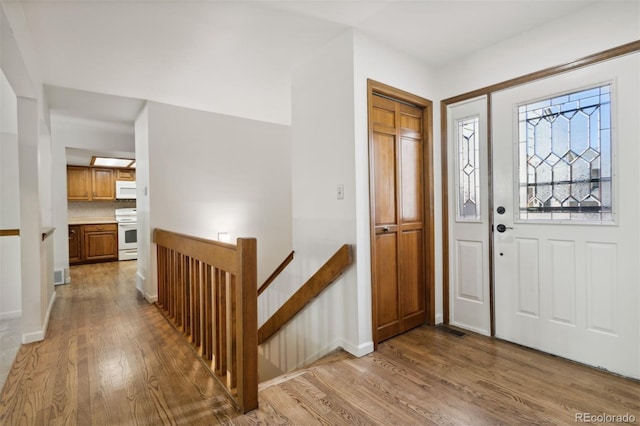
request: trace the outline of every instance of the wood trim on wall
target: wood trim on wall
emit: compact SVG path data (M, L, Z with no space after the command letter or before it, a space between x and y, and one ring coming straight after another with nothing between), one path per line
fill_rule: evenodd
M19 236L20 234L20 230L18 229L0 229L0 237L9 236Z
M449 239L448 174L448 162L447 107L453 104L485 95L487 96L488 142L488 148L491 152L492 142L491 111L491 95L496 92L567 72L640 51L640 39L632 42L562 64L537 71L442 100L440 105L441 113L441 163L442 195L442 209L443 285L443 320L444 324L449 324ZM495 311L494 300L493 271L490 270L490 299L491 335L495 336ZM489 184L491 189L492 169L490 151L489 156ZM493 198L490 192L489 197L489 210L493 214ZM492 234L490 234L490 262L492 262ZM492 214L489 214L490 225L492 225Z
M547 68L507 80L459 95L445 99L441 102L448 105L485 95L489 95L495 92L507 89L534 81L581 68L611 59L640 51L640 39L632 42L559 65Z
M372 103L374 93L419 107L423 109L423 125L424 156L423 160L424 168L423 184L425 189L424 200L425 242L424 241L425 256L426 304L425 302L427 324L435 325L435 228L434 219L435 215L434 200L433 147L433 102L426 99L374 80L368 79L367 84L368 113ZM372 313L374 346L377 346L376 325L377 311L375 289L372 285ZM370 224L371 232L371 250L373 250L373 244L375 237L373 228ZM368 141L372 139L372 128L368 124ZM370 197L370 212L374 210L373 201Z

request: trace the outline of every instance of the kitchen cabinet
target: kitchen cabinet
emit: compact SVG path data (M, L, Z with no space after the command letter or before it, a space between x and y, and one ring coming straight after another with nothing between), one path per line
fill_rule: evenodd
M81 262L83 258L82 253L82 229L81 225L70 225L68 230L69 250L69 262L72 264Z
M91 199L91 176L88 167L68 166L67 169L67 190L68 200L73 201L87 201Z
M118 237L117 224L95 224L69 225L69 258L70 264L89 263L118 260Z
M92 200L98 201L111 200L115 200L115 187L114 170L109 168L91 168L92 182Z
M78 166L67 166L67 195L69 201L111 201L115 200L115 187L116 169Z
M116 169L115 171L116 175L115 180L130 181L135 181L136 179L136 173L135 169Z

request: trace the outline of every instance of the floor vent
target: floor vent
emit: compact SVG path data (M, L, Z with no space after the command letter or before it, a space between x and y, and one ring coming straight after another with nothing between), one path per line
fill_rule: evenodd
M58 270L54 270L54 284L59 285L59 284L63 284L65 283L64 274L64 269L60 269Z
M466 336L466 333L462 331L455 329L449 327L445 325L441 325L436 327L436 330L450 334L452 334L458 337L462 337Z

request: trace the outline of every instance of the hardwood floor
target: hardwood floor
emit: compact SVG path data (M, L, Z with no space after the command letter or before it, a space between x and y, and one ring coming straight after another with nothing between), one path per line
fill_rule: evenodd
M244 416L238 414L222 389L210 375L181 335L173 329L154 306L146 303L135 291L135 262L115 262L72 267L72 284L56 288L58 293L46 341L22 346L0 396L0 425L75 424L79 425L182 424L400 424L404 425L427 424L574 424L576 413L634 415L636 424L640 421L640 383L503 342L471 334L459 337L440 328L422 327L380 344L377 352L358 359L340 351L303 370L261 384L259 396L260 408Z

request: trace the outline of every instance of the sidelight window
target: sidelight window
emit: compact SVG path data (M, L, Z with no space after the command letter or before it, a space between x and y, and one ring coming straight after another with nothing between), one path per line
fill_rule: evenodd
M480 200L480 152L479 129L479 117L473 117L464 119L457 122L458 178L458 195L457 212L458 220L467 221L476 221L481 219Z
M612 221L612 176L611 99L610 84L571 93L524 105L518 107L519 123L519 203L520 219L603 221Z

